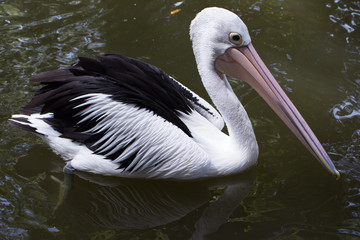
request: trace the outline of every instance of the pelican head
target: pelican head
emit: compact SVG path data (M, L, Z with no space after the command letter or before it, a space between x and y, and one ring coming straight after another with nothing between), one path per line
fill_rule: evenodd
M251 42L251 39L247 28L243 21L235 14L225 9L213 7L202 10L191 23L190 30L190 35L200 74L205 82L206 69L210 69L218 74L219 79L226 81L225 75L247 82L252 87L253 87L296 136L322 165L339 179L340 175L322 146L306 122L282 89L270 72L257 53Z
M235 47L240 45L247 45L251 43L251 39L246 25L237 15L223 8L212 7L210 8L206 8L197 14L191 23L190 28L190 37L193 43L193 47L196 49L200 46L205 45L209 50L212 49L214 58L225 53L226 50L231 47ZM198 54L195 54L196 57Z

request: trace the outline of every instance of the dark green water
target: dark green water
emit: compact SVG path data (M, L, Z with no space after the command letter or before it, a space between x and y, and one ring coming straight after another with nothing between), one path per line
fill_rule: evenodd
M327 0L189 1L114 1L86 0L82 1L0 0L0 220L0 239L214 239L360 239L360 1ZM62 179L63 162L38 137L9 126L6 120L31 98L35 86L29 83L28 78L37 73L70 65L76 61L78 55L91 56L106 53L120 53L141 59L159 67L207 99L197 73L188 34L189 23L196 13L207 6L217 6L229 9L240 15L248 27L257 51L317 135L342 175L341 181L335 181L306 150L256 93L243 83L233 82L233 86L252 119L260 148L259 165L248 175L208 181L184 183L174 182L114 179L85 175L75 177L75 185L65 202L54 212L60 187L51 177ZM169 13L178 7L181 11L173 15Z

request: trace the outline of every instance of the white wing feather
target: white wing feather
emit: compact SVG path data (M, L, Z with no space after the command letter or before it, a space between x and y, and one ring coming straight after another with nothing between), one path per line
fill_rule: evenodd
M219 113L214 107L202 98L182 84L173 78L171 76L170 78L181 86L192 94L198 101L198 103L208 109L208 111L207 111L194 102L191 102L194 109L214 125L220 130L222 130L223 129L225 124L223 119L221 115Z

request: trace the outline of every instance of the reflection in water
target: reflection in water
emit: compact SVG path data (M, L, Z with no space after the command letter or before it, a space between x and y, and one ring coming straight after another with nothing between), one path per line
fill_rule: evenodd
M108 179L98 177L97 179L89 178L93 176L86 175L86 180L91 180L93 184L88 184L80 182L81 186L78 186L79 182L77 182L75 187L70 194L71 199L68 203L69 207L78 209L80 207L83 214L87 215L87 218L94 223L104 228L120 230L129 229L146 229L167 224L179 219L203 204L209 199L210 195L207 189L200 185L195 183L160 182L149 180ZM105 182L107 180L111 181Z
M239 181L235 183L227 185L225 190L221 196L214 202L210 205L203 211L202 215L195 225L195 231L193 234L191 239L196 240L206 239L206 235L217 232L220 226L228 221L230 216L236 208L240 205L242 201L249 193L252 187L254 180L253 175L248 176L244 177Z
M76 208L76 215L85 216L84 220L90 222L95 226L106 229L119 230L142 230L162 226L171 223L180 219L204 205L207 205L200 217L195 224L195 230L191 239L206 239L207 235L217 231L220 226L228 221L229 217L251 190L254 179L254 174L249 172L243 176L229 178L217 181L181 182L150 180L141 180L103 177L85 173L76 173L81 178L76 178L75 184L64 204L57 211L54 216L61 215L60 212L67 208L71 210ZM212 196L210 188L225 188L224 192L214 201L208 204Z
M29 149L28 154L19 159L16 168L17 172L30 179L38 175L43 176L39 180L41 187L45 189L43 198L43 202L48 202L47 206L44 210L49 218L41 220L50 226L44 226L49 231L54 231L81 234L81 229L89 229L88 234L95 235L99 228L116 231L114 234L122 234L126 231L138 232L144 230L154 229L179 221L192 214L196 215L192 221L184 220L190 223L188 227L192 229L188 237L192 235L191 239L206 239L207 235L214 233L224 224L228 222L230 216L239 206L252 188L255 177L254 169L244 174L224 178L191 182L114 178L86 173L77 172L72 189L62 204L56 210L54 215L50 217L57 202L59 185L48 177L44 176L43 172L48 172L62 179L63 159L55 158L51 150L41 144ZM71 221L71 225L67 230L62 227L68 223L70 219L76 219ZM46 198L46 194L50 198L51 203ZM37 156L41 151L41 157Z

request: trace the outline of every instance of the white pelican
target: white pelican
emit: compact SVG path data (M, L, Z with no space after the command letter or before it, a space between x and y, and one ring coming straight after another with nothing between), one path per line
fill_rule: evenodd
M244 171L257 163L258 147L253 129L247 114L231 88L225 75L247 82L257 91L315 157L335 176L340 176L327 154L307 124L273 77L254 49L246 26L237 15L227 10L213 7L202 10L191 23L190 35L199 73L202 81L212 101L219 113L207 102L156 67L138 60L120 55L106 55L93 58L80 57L78 63L73 67L42 73L30 79L44 85L21 111L20 115L13 115L9 122L15 126L35 133L43 138L55 152L61 155L67 162L64 170L89 172L97 174L137 178L158 178L193 179L229 175ZM225 122L229 135L221 132Z

